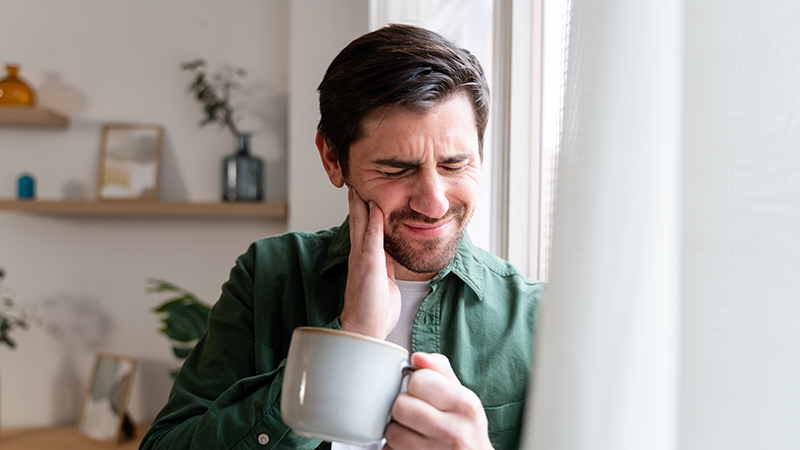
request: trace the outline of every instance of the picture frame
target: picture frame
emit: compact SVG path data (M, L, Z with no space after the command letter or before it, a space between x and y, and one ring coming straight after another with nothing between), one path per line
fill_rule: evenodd
M93 440L116 444L133 435L133 424L127 412L127 406L137 366L137 359L127 356L101 352L97 353L87 388L84 395L82 408L78 426L78 430L80 434Z
M99 165L96 194L99 201L122 201L153 202L158 200L158 195L163 137L163 127L155 124L140 124L108 123L103 126L101 135Z

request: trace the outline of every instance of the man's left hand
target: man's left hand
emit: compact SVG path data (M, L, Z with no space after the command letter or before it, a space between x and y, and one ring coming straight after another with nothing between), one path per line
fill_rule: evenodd
M412 354L411 363L421 369L411 375L408 385L408 392L399 395L392 409L393 422L389 424L385 432L386 444L384 449L390 450L413 449L477 449L488 450L492 448L488 435L488 422L480 400L474 392L461 385L445 355L421 353Z

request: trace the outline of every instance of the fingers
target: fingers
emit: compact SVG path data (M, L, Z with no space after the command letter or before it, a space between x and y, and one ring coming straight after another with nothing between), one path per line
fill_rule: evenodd
M454 372L447 357L441 354L433 353L416 352L411 355L411 364L422 369L430 369L443 375L460 385L460 381Z
M363 246L363 239L366 233L369 220L369 211L366 203L356 192L352 187L348 187L348 196L350 220L350 227L351 249L361 253Z
M408 393L401 393L397 398L393 406L391 414L395 423L414 433L424 437L436 436L440 434L439 429L446 426L448 416L442 411L427 402ZM386 436L388 441L393 441L392 437L387 427ZM405 430L396 430L398 435L406 435L409 433Z
M370 253L374 256L383 256L383 213L381 209L375 202L371 201L368 203L362 199L355 189L348 187L348 195L350 219L351 250L361 253L365 252Z
M386 440L383 450L392 450L396 448L401 449L424 449L429 447L429 439L425 436L398 423L392 422L387 427L384 433Z
M397 424L403 427L393 431L394 439L402 439L410 444L419 437L430 438L452 442L463 438L467 429L483 430L487 425L486 419L480 399L470 390L462 386L445 356L437 354L415 353L412 357L412 364L421 368L411 375L408 386L408 392L400 395L393 406L392 415ZM391 437L387 428L387 441Z
M459 385L454 384L442 376L429 370L419 370L411 378L419 378L427 373L438 376L440 380L446 380L454 389L434 395L439 399L429 397L425 399L419 398L409 392L399 395L393 406L392 416L396 423L390 424L385 433L386 440L395 448L490 448L482 445L476 447L475 444L488 442L488 423L480 401L473 392ZM440 409L436 404L449 404L451 409Z
M350 215L350 237L351 249L348 261L348 269L343 308L339 318L339 323L343 330L354 332L382 339L386 337L397 324L401 307L400 292L394 280L394 262L384 251L384 215L380 207L374 202L366 203L354 188L349 187L348 196Z
M368 205L368 211L369 219L364 236L362 252L369 253L382 263L386 262L384 255L383 212L374 201L370 201Z

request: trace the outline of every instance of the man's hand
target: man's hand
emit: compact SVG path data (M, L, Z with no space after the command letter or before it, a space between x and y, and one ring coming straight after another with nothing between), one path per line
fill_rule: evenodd
M442 354L413 353L411 363L421 369L411 375L408 385L408 392L399 395L392 409L393 422L389 424L385 433L386 443L385 450L417 449L493 449L488 437L488 423L480 400L474 392L462 386L452 369L448 359Z
M400 292L394 280L394 260L384 249L383 211L373 202L366 204L351 186L348 192L350 218L349 222L351 249L348 262L348 271L343 310L340 316L340 325L343 330L383 339L393 330L399 319L401 304Z

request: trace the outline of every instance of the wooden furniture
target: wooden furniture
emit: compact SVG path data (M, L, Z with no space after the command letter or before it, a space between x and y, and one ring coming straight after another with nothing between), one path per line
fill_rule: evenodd
M286 204L282 203L244 202L232 202L228 203L218 202L197 203L179 202L125 202L103 201L52 201L30 200L0 200L0 211L10 211L49 215L110 216L211 217L244 217L267 218L286 218L287 212Z
M104 449L133 450L138 448L140 442L148 428L150 424L140 424L135 427L135 433L132 439L125 440L117 445L91 439L79 434L77 426L64 426L29 428L8 428L0 431L0 449L5 450L83 450Z
M21 106L4 106L0 108L0 125L11 126L28 126L58 128L66 128L69 123L69 118L51 110Z

